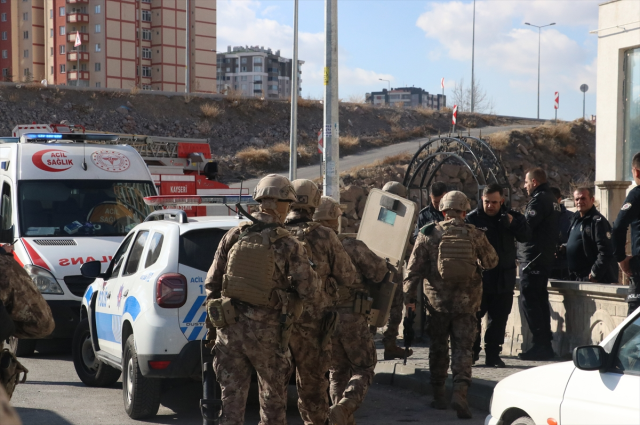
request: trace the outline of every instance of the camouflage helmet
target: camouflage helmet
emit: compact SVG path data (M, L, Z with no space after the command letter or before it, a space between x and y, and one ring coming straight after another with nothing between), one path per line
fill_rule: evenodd
M461 211L467 211L470 209L470 205L469 201L467 197L463 192L457 191L448 191L443 197L440 202L439 206L439 210L443 211L451 209Z
M293 208L301 208L308 207L317 208L320 204L321 194L317 186L313 181L305 179L297 179L291 183L296 193L297 199L291 206Z
M313 221L333 220L338 219L342 214L342 212L340 204L332 198L327 196L322 196L319 205L316 209L313 216Z
M255 201L259 201L263 199L268 199L268 198L293 202L297 201L296 193L290 181L285 177L274 174L270 174L260 180L254 190L253 197Z
M398 182L394 181L389 181L383 186L382 190L389 193L405 198L407 197L407 190L404 185Z

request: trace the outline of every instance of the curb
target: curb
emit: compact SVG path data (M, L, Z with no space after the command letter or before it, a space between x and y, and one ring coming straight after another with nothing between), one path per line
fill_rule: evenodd
M432 395L432 388L430 384L430 373L428 369L406 366L401 363L378 363L375 368L374 383L395 386L422 394L427 395ZM489 412L491 398L497 382L474 378L472 384L469 388L468 393L468 402L470 406L484 411ZM451 394L452 388L452 380L447 378L446 387L448 394Z

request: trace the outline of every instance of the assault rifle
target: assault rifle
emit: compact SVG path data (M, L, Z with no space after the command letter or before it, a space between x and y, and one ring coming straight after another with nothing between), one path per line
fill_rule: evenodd
M524 266L522 270L523 272L525 271L541 256L541 254L538 254L534 259L525 266Z
M407 308L407 314L403 320L403 328L404 346L405 350L404 354L403 365L406 365L408 354L409 349L414 341L415 333L413 327L416 314L413 308Z

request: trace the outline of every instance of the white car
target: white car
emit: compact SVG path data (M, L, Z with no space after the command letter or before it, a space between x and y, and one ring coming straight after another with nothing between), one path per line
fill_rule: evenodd
M88 386L109 386L115 383L123 370L123 396L125 410L130 417L137 419L156 415L160 400L160 379L201 377L201 341L206 335L205 319L206 315L204 282L219 242L226 232L245 221L236 217L206 217L188 218L183 210L164 210L153 213L141 224L132 229L121 244L105 272L100 274L100 261L84 263L81 270L84 276L97 279L87 288L82 301L80 323L75 333L73 344L73 361L79 378Z
M517 373L501 381L494 390L489 416L485 419L485 425L635 425L640 424L640 308L622 323L599 345L577 347L573 354L573 361L544 366Z

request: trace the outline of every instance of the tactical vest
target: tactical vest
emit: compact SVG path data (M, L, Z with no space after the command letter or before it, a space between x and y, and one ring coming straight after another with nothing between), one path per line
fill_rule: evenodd
M238 240L231 248L222 286L222 296L256 306L274 308L282 302L282 294L275 290L284 288L277 288L277 284L274 280L275 266L276 268L275 256L272 244L282 238L289 236L289 232L280 227L259 224L243 226Z
M478 266L469 226L460 227L446 223L439 225L444 231L438 249L438 270L444 281L451 282L466 282L473 278Z
M308 257L314 264L314 269L319 276L327 276L330 271L330 267L328 263L321 261L314 257L313 252L309 243L306 237L322 224L315 222L302 222L287 227L288 231L303 245Z

